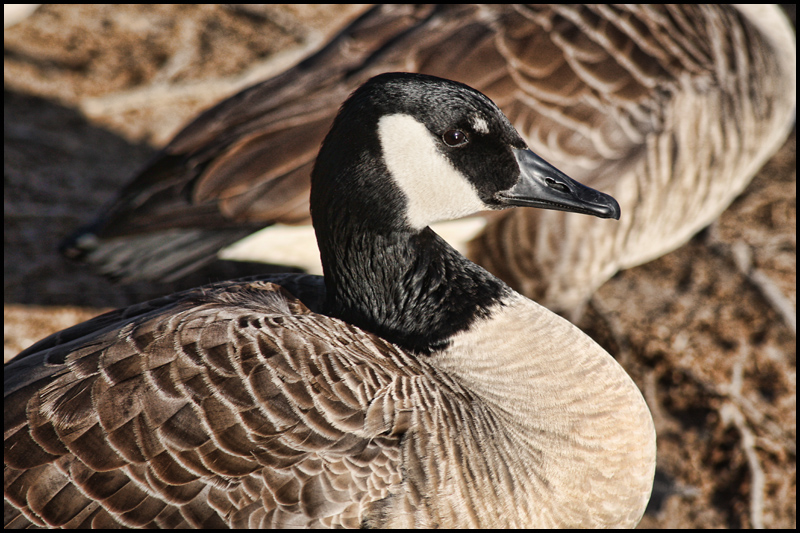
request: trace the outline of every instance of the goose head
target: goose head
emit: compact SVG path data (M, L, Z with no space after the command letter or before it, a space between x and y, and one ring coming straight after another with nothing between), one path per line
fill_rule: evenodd
M315 230L320 233L331 221L330 216L367 219L370 227L380 230L420 231L435 222L463 217L481 211L523 206L583 213L604 218L620 218L619 205L612 197L585 186L567 176L530 150L525 142L500 109L485 95L461 83L420 74L390 73L373 77L353 93L343 105L321 149L312 177L311 204Z
M463 84L426 75L389 72L370 79L346 100L322 146L312 175L311 212L325 275L328 312L413 350L422 346L409 344L411 338L425 337L423 346L434 347L462 328L455 314L444 309L458 305L451 294L463 272L464 292L472 302L496 300L507 286L461 256L428 228L431 223L467 216L483 210L497 210L520 206L568 211L618 219L621 211L614 198L579 184L532 152L501 110L485 95ZM443 312L439 327L414 323L413 313L424 308L428 317ZM479 309L469 309L463 314L469 318L481 315ZM438 294L432 286L442 286Z

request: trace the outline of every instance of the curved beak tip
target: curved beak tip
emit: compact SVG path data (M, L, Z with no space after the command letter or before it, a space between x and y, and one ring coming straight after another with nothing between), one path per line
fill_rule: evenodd
M605 210L601 207L598 211L599 212L598 216L601 218L611 218L619 221L621 214L621 209L617 201L612 197L608 195L604 195L607 201L607 210Z

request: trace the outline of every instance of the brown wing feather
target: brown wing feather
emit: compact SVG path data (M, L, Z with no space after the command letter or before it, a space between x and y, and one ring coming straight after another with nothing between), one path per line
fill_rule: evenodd
M6 497L18 509L6 510L6 525L27 519L36 525L63 526L118 524L134 527L273 527L305 525L358 525L365 505L388 496L388 488L400 481L398 442L408 425L395 417L395 399L381 399L400 376L411 376L420 369L389 344L340 322L313 313L280 287L259 281L225 285L224 296L214 286L192 292L121 319L121 312L94 323L100 329L76 339L86 346L70 353L71 342L42 344L48 360L57 361L32 383L15 386L15 366L6 367L5 465ZM117 332L101 327L113 318L129 322Z

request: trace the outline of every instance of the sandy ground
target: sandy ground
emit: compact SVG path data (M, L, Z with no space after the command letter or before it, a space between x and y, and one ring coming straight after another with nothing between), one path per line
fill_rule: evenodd
M227 8L211 6L44 6L22 23L4 32L4 349L6 359L38 339L108 308L118 307L204 281L205 272L178 285L115 286L82 267L63 260L56 252L58 242L91 216L158 147L199 110L290 63L336 29L359 8L274 5L257 8ZM619 274L598 291L579 325L617 356L644 392L658 428L658 473L653 501L640 527L796 527L796 145L794 132L780 152L766 165L743 194L720 219L679 250L643 266Z

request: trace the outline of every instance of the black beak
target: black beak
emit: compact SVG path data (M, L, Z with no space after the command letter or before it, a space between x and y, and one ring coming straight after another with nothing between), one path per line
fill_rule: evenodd
M513 149L520 169L520 179L512 188L497 193L497 198L502 204L510 206L524 206L594 215L601 218L620 219L620 207L616 200L610 196L583 185L567 176L530 150Z

